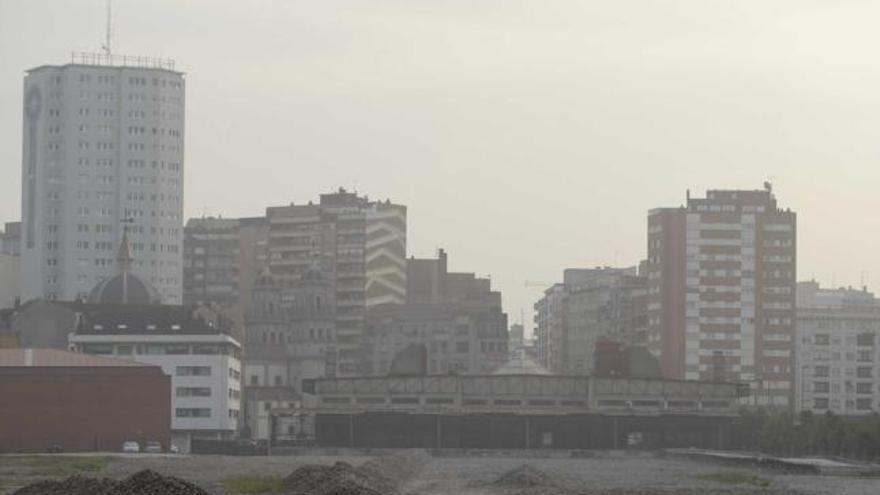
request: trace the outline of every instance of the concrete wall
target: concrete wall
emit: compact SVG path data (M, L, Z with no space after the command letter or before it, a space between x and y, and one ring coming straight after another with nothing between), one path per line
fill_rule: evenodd
M687 447L724 448L730 441L730 418L715 418L691 416L609 416L594 414L555 415L479 414L468 415L414 414L387 412L348 414L317 414L316 419L316 445L330 447L396 448L549 449L612 449L625 448L635 432L641 440L639 448Z

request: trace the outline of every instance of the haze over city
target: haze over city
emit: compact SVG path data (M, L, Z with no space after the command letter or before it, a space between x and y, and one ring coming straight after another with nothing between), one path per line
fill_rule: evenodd
M428 257L440 246L454 254L452 268L490 274L513 321L525 308L527 322L538 290L524 287L526 280L557 281L563 267L635 264L645 256L645 214L650 207L682 204L685 188L699 194L716 187L755 189L769 179L785 204L799 213L799 279L815 277L825 284L861 286L880 282L877 182L880 68L873 52L880 39L873 22L880 14L880 5L872 2L778 1L723 2L698 0L681 2L440 2L116 2L113 17L114 52L173 57L187 74L185 217L206 215L241 216L262 214L267 205L305 202L340 186L409 205L408 252ZM68 62L70 52L99 50L104 32L104 1L3 1L0 9L0 218L17 218L20 210L21 106L23 70L43 64Z
M450 495L731 495L875 495L880 492L880 149L879 2L848 0L591 0L512 1L93 0L0 0L0 495Z
M635 264L644 257L646 209L682 204L684 189L700 192L713 187L757 188L770 179L787 205L799 212L799 277L840 285L880 282L880 236L874 215L880 208L878 160L880 68L872 51L879 39L873 24L880 6L871 2L699 2L552 2L548 3L390 2L116 2L113 38L115 52L174 57L187 76L186 216L261 214L267 205L304 202L339 186L409 205L409 253L431 256L438 246L455 253L453 267L491 275L513 320L530 307L538 291L523 286L526 280L556 281L563 267ZM73 50L98 50L104 33L104 3L75 1L29 2L2 1L0 5L0 156L7 180L0 181L0 218L17 218L20 208L22 71L48 62L65 63ZM32 34L48 24L52 28L39 36Z

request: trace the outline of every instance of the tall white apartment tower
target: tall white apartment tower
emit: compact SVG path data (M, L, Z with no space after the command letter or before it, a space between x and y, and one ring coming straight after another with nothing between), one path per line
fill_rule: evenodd
M22 190L21 281L22 299L72 300L85 297L92 286L115 273L115 256L125 228L128 232L130 245L135 261L132 270L157 288L165 304L180 304L182 299L182 227L185 85L184 74L174 70L173 60L98 54L74 54L70 64L40 66L27 71L24 82Z

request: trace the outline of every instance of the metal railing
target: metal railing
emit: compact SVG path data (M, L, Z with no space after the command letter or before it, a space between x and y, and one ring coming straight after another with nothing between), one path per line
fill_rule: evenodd
M71 63L75 64L101 66L119 66L156 69L175 70L175 61L170 58L162 58L142 56L121 55L100 53L80 52L71 52Z

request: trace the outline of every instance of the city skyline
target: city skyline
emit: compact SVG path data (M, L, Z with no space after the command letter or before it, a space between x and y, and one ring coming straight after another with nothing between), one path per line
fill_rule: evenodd
M707 12L696 1L676 12L648 5L640 16L621 7L564 5L538 12L497 5L466 12L457 7L378 5L369 10L353 5L343 17L324 16L323 7L293 4L269 14L228 2L212 8L158 2L148 13L132 2L115 4L116 52L175 57L188 78L188 121L185 219L209 214L233 217L258 215L270 204L300 203L341 186L409 206L408 255L427 256L441 246L456 254L453 269L475 268L501 290L512 321L529 314L541 291L524 287L527 280L554 282L562 266L635 265L645 256L645 213L654 206L680 204L683 190L756 189L769 178L788 206L799 213L798 280L814 278L829 286L876 284L880 270L871 255L880 245L871 213L880 207L871 185L876 183L876 117L866 110L876 104L877 67L866 62L872 38L867 21L877 7L815 4L795 12L765 11L752 2L724 14ZM0 162L7 180L0 184L0 218L10 221L20 218L21 107L23 70L47 63L66 63L69 50L97 50L103 30L104 3L29 2L15 6L0 2L0 44L5 64L0 69ZM33 23L45 19L75 19L25 47L18 42ZM745 39L761 36L762 53L755 57ZM818 29L836 36L798 38L797 32ZM265 32L234 35L255 23L266 23ZM399 21L383 35L383 14ZM203 41L185 34L190 25L203 31ZM299 16L319 26L297 31ZM651 29L653 15L664 19L664 29ZM215 107L235 117L219 120ZM843 18L849 21L846 32L835 28ZM206 57L220 49L229 57ZM840 215L839 204L855 214ZM256 153L248 142L263 144Z

